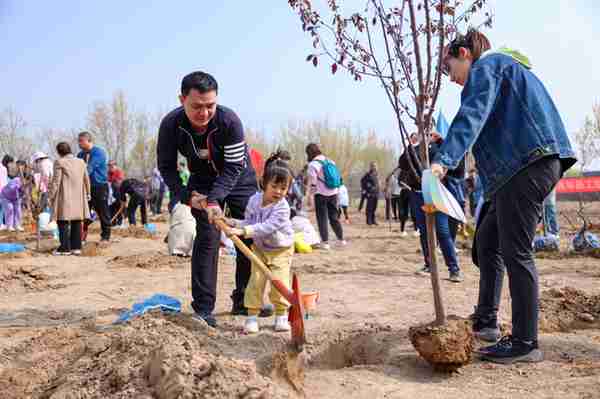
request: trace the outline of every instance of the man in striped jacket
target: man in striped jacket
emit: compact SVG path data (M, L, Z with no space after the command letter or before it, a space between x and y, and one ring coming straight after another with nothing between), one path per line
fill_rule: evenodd
M165 116L161 122L157 146L158 168L171 193L181 202L192 207L192 212L196 220L197 231L192 258L192 306L197 316L213 327L217 324L212 312L215 307L220 233L211 222L221 216L223 207L227 205L234 219L243 219L248 200L257 190L256 174L251 163L241 121L232 110L217 104L218 84L212 76L203 72L194 72L184 77L181 87L180 101L182 105ZM244 293L250 274L250 261L238 251L236 262L236 287L232 295L233 305L232 314L244 314L246 310L243 305ZM191 175L188 184L184 185L177 170L179 153L186 158Z

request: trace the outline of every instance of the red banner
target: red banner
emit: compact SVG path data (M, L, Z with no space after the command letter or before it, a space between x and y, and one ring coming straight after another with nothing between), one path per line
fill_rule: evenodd
M600 176L591 176L589 177L582 177L564 178L560 180L557 186L557 193L593 193L600 192Z

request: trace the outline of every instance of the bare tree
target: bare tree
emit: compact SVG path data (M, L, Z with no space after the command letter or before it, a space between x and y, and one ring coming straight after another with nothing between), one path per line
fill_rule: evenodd
M130 168L131 160L130 153L137 138L134 133L136 126L136 117L132 112L123 91L117 91L114 95L111 103L97 102L93 105L92 109L88 115L87 122L88 129L95 137L98 143L104 147L110 159L116 160L119 165L126 171Z
M87 129L93 134L96 141L104 146L110 159L115 159L118 146L117 140L113 131L113 125L111 109L105 103L97 102L92 107L92 109L88 115L87 120Z
M442 82L443 50L447 41L453 37L459 28L484 9L487 0L478 0L465 4L460 0L397 0L394 6L384 5L384 0L368 0L362 12L343 14L339 0L328 0L326 10L316 10L311 0L288 0L289 5L299 16L303 30L311 36L315 50L305 59L317 67L320 60L327 61L333 75L342 67L358 82L365 77L376 79L384 90L385 95L393 110L403 148L407 151L412 151L412 147L408 145L408 122L415 125L423 143L427 143L432 125L432 119ZM432 282L437 324L444 324L446 320L439 280L435 249L435 219L433 213L427 213L427 228ZM423 144L421 158L425 168L429 165L427 146ZM492 15L486 11L483 23L491 27ZM411 165L412 172L418 175L418 165Z
M130 162L129 151L135 139L133 133L135 121L131 113L123 91L118 91L114 96L112 106L113 127L118 147L116 149L115 159L125 170L129 170ZM141 122L145 124L144 129L147 129L147 121Z
M78 131L74 129L69 130L49 128L45 128L38 131L36 135L36 141L39 145L38 149L46 153L51 157L54 157L56 145L60 142L66 142L70 144L74 152L77 148L77 137Z
M600 104L597 104L592 107L593 112L591 117L587 116L582 128L575 133L574 139L577 146L578 158L580 166L580 170L582 173L595 161L600 160Z
M2 156L7 153L17 159L26 159L35 151L35 145L32 140L28 135L26 130L27 126L25 119L12 108L6 108L0 115L0 149Z
M156 165L156 142L155 125L151 119L146 113L141 112L136 114L134 123L135 125L135 135L136 139L131 152L130 162L128 165L130 171L135 170L136 173L142 176L149 176Z

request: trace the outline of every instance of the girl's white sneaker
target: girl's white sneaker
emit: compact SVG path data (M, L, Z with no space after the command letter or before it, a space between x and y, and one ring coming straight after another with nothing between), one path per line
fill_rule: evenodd
M259 332L259 329L258 320L256 316L248 316L246 320L244 326L244 332L248 334L254 334Z
M275 319L275 323L274 327L275 331L280 332L286 332L291 330L290 324L289 324L287 315L284 315L280 316L276 316Z

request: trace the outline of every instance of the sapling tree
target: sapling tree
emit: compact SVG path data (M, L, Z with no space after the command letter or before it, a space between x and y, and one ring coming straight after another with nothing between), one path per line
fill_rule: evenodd
M350 1L332 0L323 1L299 0L288 0L289 5L298 15L303 29L311 38L314 49L305 59L316 67L324 64L333 75L344 69L357 83L368 78L377 80L393 112L404 151L416 151L409 143L409 126L414 125L422 144L419 165L412 161L414 156L408 156L411 172L419 176L421 171L429 166L428 145L435 110L443 80L444 65L443 60L444 48L460 30L466 30L467 25L476 23L490 27L493 19L486 0L478 0L466 3L461 0L364 0L365 6L358 11L349 12L343 8L349 5ZM444 325L446 320L435 253L436 243L434 214L429 211L426 216L430 266L437 325Z

